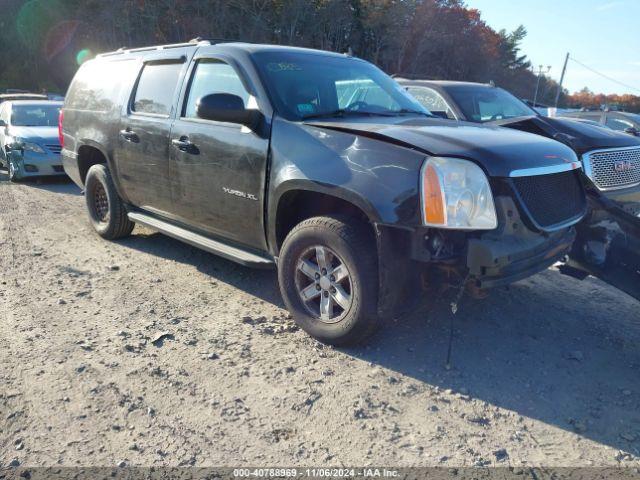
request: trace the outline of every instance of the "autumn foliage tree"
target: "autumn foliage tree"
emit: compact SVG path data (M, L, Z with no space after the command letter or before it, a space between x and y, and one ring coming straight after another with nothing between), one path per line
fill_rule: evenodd
M585 87L580 91L568 96L566 100L568 107L591 110L597 110L603 108L607 108L618 109L633 112L640 112L640 96L628 94L619 95L615 94L610 95L596 94Z
M484 22L479 11L468 7L462 0L112 0L3 0L3 13L0 20L0 87L65 90L79 63L97 53L118 48L180 42L199 37L294 45L344 52L351 51L355 55L374 62L390 74L402 74L425 78L493 82L510 90L520 97L532 98L537 78L531 71L529 62L519 47L527 31L522 26L511 32L494 30ZM539 102L552 103L558 84L543 76L540 83Z

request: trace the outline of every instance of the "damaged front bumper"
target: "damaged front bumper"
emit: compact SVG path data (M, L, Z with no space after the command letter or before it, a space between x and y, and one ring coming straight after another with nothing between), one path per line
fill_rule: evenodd
M522 219L512 197L500 196L495 198L499 222L498 230L482 232L445 231L434 229L401 230L396 228L377 226L379 259L379 314L395 315L399 311L411 309L421 294L422 287L443 291L448 287L458 289L468 287L475 293L480 294L482 290L507 285L524 279L546 269L567 256L576 238L576 229L570 225L552 232L533 231Z
M45 176L54 176L65 175L61 159L59 154L47 151L44 153L34 153L25 151L13 150L8 155L8 160L13 163L18 178Z
M477 288L484 289L507 285L526 278L542 271L564 258L569 252L576 236L575 229L569 228L545 238L541 236L525 238L529 235L507 235L495 238L470 239L468 243L467 259L466 261L470 276Z
M467 238L465 262L464 267L477 289L487 289L507 285L526 278L546 269L566 256L569 252L576 237L576 230L570 226L550 232L532 231L523 221L511 197L498 197L495 202L500 220L498 230L484 233L475 238Z

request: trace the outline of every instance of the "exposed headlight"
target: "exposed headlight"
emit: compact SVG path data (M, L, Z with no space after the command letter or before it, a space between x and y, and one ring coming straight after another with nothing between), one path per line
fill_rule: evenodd
M37 153L45 153L44 149L37 144L29 142L23 142L22 145L22 149L26 151L29 151Z
M482 169L472 162L461 159L437 157L428 158L422 169L421 178L421 190L423 221L425 225L442 228L473 230L490 230L497 228L497 220L494 202L488 180Z
M22 139L17 137L13 139L13 142L8 147L12 150L20 150L29 151L42 154L45 153L44 149L36 143L26 142Z

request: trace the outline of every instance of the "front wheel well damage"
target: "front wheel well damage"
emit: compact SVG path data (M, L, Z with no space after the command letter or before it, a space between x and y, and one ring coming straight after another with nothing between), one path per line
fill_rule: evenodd
M374 232L372 223L364 211L352 203L337 197L317 192L305 190L293 190L283 194L279 201L276 216L276 246L279 251L288 233L301 222L311 217L336 214L353 218L369 226L372 236Z
M93 165L100 164L106 164L107 160L104 154L99 149L92 146L84 145L78 149L78 155L77 157L79 174L83 184L85 183L88 171Z

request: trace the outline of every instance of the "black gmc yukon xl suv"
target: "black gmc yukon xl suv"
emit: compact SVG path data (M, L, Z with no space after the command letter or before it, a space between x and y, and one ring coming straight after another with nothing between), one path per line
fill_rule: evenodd
M550 266L569 251L576 235L573 227L586 213L586 197L577 174L581 166L573 150L558 142L521 131L454 122L434 117L391 78L367 62L346 55L278 46L195 41L184 44L116 51L84 63L71 84L61 116L62 155L66 172L85 192L90 221L100 235L111 240L129 235L137 222L242 264L257 267L277 266L280 289L287 306L302 329L326 343L343 344L358 341L374 330L379 320L406 310L424 285L447 285L476 292L522 279Z

